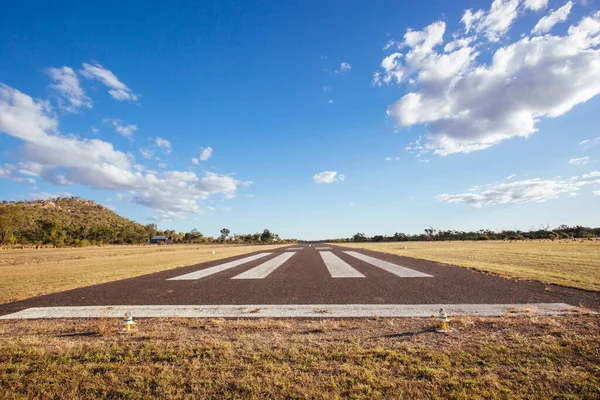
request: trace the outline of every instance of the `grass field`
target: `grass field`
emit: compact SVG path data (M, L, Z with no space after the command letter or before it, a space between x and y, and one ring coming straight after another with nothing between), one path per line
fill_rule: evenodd
M210 246L206 245L175 245L171 246L136 246L95 248L35 249L0 251L0 304L31 297L106 282L113 281L174 268L233 256L245 253L281 247L277 245L270 246L266 245L257 246L225 245ZM216 253L212 255L213 248Z
M460 318L451 323L458 331L447 336L433 332L434 321L427 319L291 320L156 319L139 321L133 334L117 334L119 320L0 321L0 397L4 399L19 398L233 398L316 399L351 398L359 399L482 398L556 398L567 399L600 397L600 316L582 314L568 317L509 316L497 318Z
M344 246L360 248L461 266L489 272L513 278L538 280L543 282L591 290L600 291L600 241L563 241L485 242L400 242L366 243L337 243Z

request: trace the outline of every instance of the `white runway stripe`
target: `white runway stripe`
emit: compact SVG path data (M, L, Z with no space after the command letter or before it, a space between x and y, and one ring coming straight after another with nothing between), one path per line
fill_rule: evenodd
M331 247L317 247L314 249L319 250L331 250Z
M338 257L331 252L324 251L319 253L321 256L332 278L364 278L365 276Z
M300 250L304 249L301 247L294 247L292 248L286 248L285 251Z
M265 278L276 269L297 253L294 252L286 252L274 258L263 263L258 266L233 277L230 279L261 279Z
M357 304L271 305L135 305L52 307L30 308L14 313L0 316L0 320L22 319L59 318L122 318L126 312L131 312L134 318L174 317L195 318L259 318L263 317L308 318L349 318L372 317L420 317L429 318L443 307L451 317L463 315L482 316L500 316L510 313L514 315L520 314L529 315L561 315L580 312L582 309L563 303L531 303L529 304Z
M404 267L385 261L374 258L357 252L351 251L343 251L347 254L358 259L367 263L375 266L393 274L400 277L433 277L433 276L414 270Z
M230 269L235 267L261 258L273 254L271 253L261 253L247 257L237 260L205 269L172 278L167 280L195 280L203 278L210 275Z

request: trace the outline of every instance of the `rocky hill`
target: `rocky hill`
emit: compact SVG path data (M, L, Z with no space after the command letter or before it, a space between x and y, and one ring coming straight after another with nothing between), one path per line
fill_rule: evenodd
M94 201L74 197L43 200L12 202L4 201L0 206L0 246L10 244L26 244L64 246L99 244L123 244L142 243L147 241L149 234L144 226L121 216Z

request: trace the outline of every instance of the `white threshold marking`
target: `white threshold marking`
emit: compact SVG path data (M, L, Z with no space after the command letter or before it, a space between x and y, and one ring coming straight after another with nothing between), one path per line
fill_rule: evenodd
M195 280L203 278L210 275L230 269L235 267L261 258L273 254L271 253L261 253L254 255L250 256L237 260L215 266L179 276L172 278L167 280Z
M285 251L299 250L303 250L303 248L301 247L293 247L291 248L286 248Z
M251 318L264 317L307 318L406 317L430 317L442 308L447 311L450 317L463 315L478 316L527 315L561 315L580 312L581 308L562 303L530 303L528 304L409 304L363 304L265 305L153 305L142 306L138 305L60 307L30 308L14 313L0 316L0 320L21 319L79 318L104 318L108 317L121 318L127 312L131 312L134 318L175 317L194 318Z
M332 278L364 278L365 276L354 268L338 257L331 252L327 251L324 251L319 253L323 260Z
M347 254L360 260L384 270L393 274L400 277L434 277L431 275L427 274L395 264L362 254L357 252L351 251L343 251Z
M286 252L251 269L233 277L230 279L263 279L288 260L297 253L293 252Z
M314 249L319 250L331 250L331 247L317 247Z

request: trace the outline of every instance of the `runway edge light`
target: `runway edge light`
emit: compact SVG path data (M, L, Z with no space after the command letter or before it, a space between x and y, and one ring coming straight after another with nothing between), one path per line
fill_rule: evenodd
M452 331L449 327L448 323L449 323L450 320L446 311L444 308L440 308L437 318L437 319L440 323L440 324L439 328L435 331L445 333Z
M128 311L129 312L126 312L123 320L121 326L122 324L122 332L130 332L132 328L135 323L133 320L132 313Z

